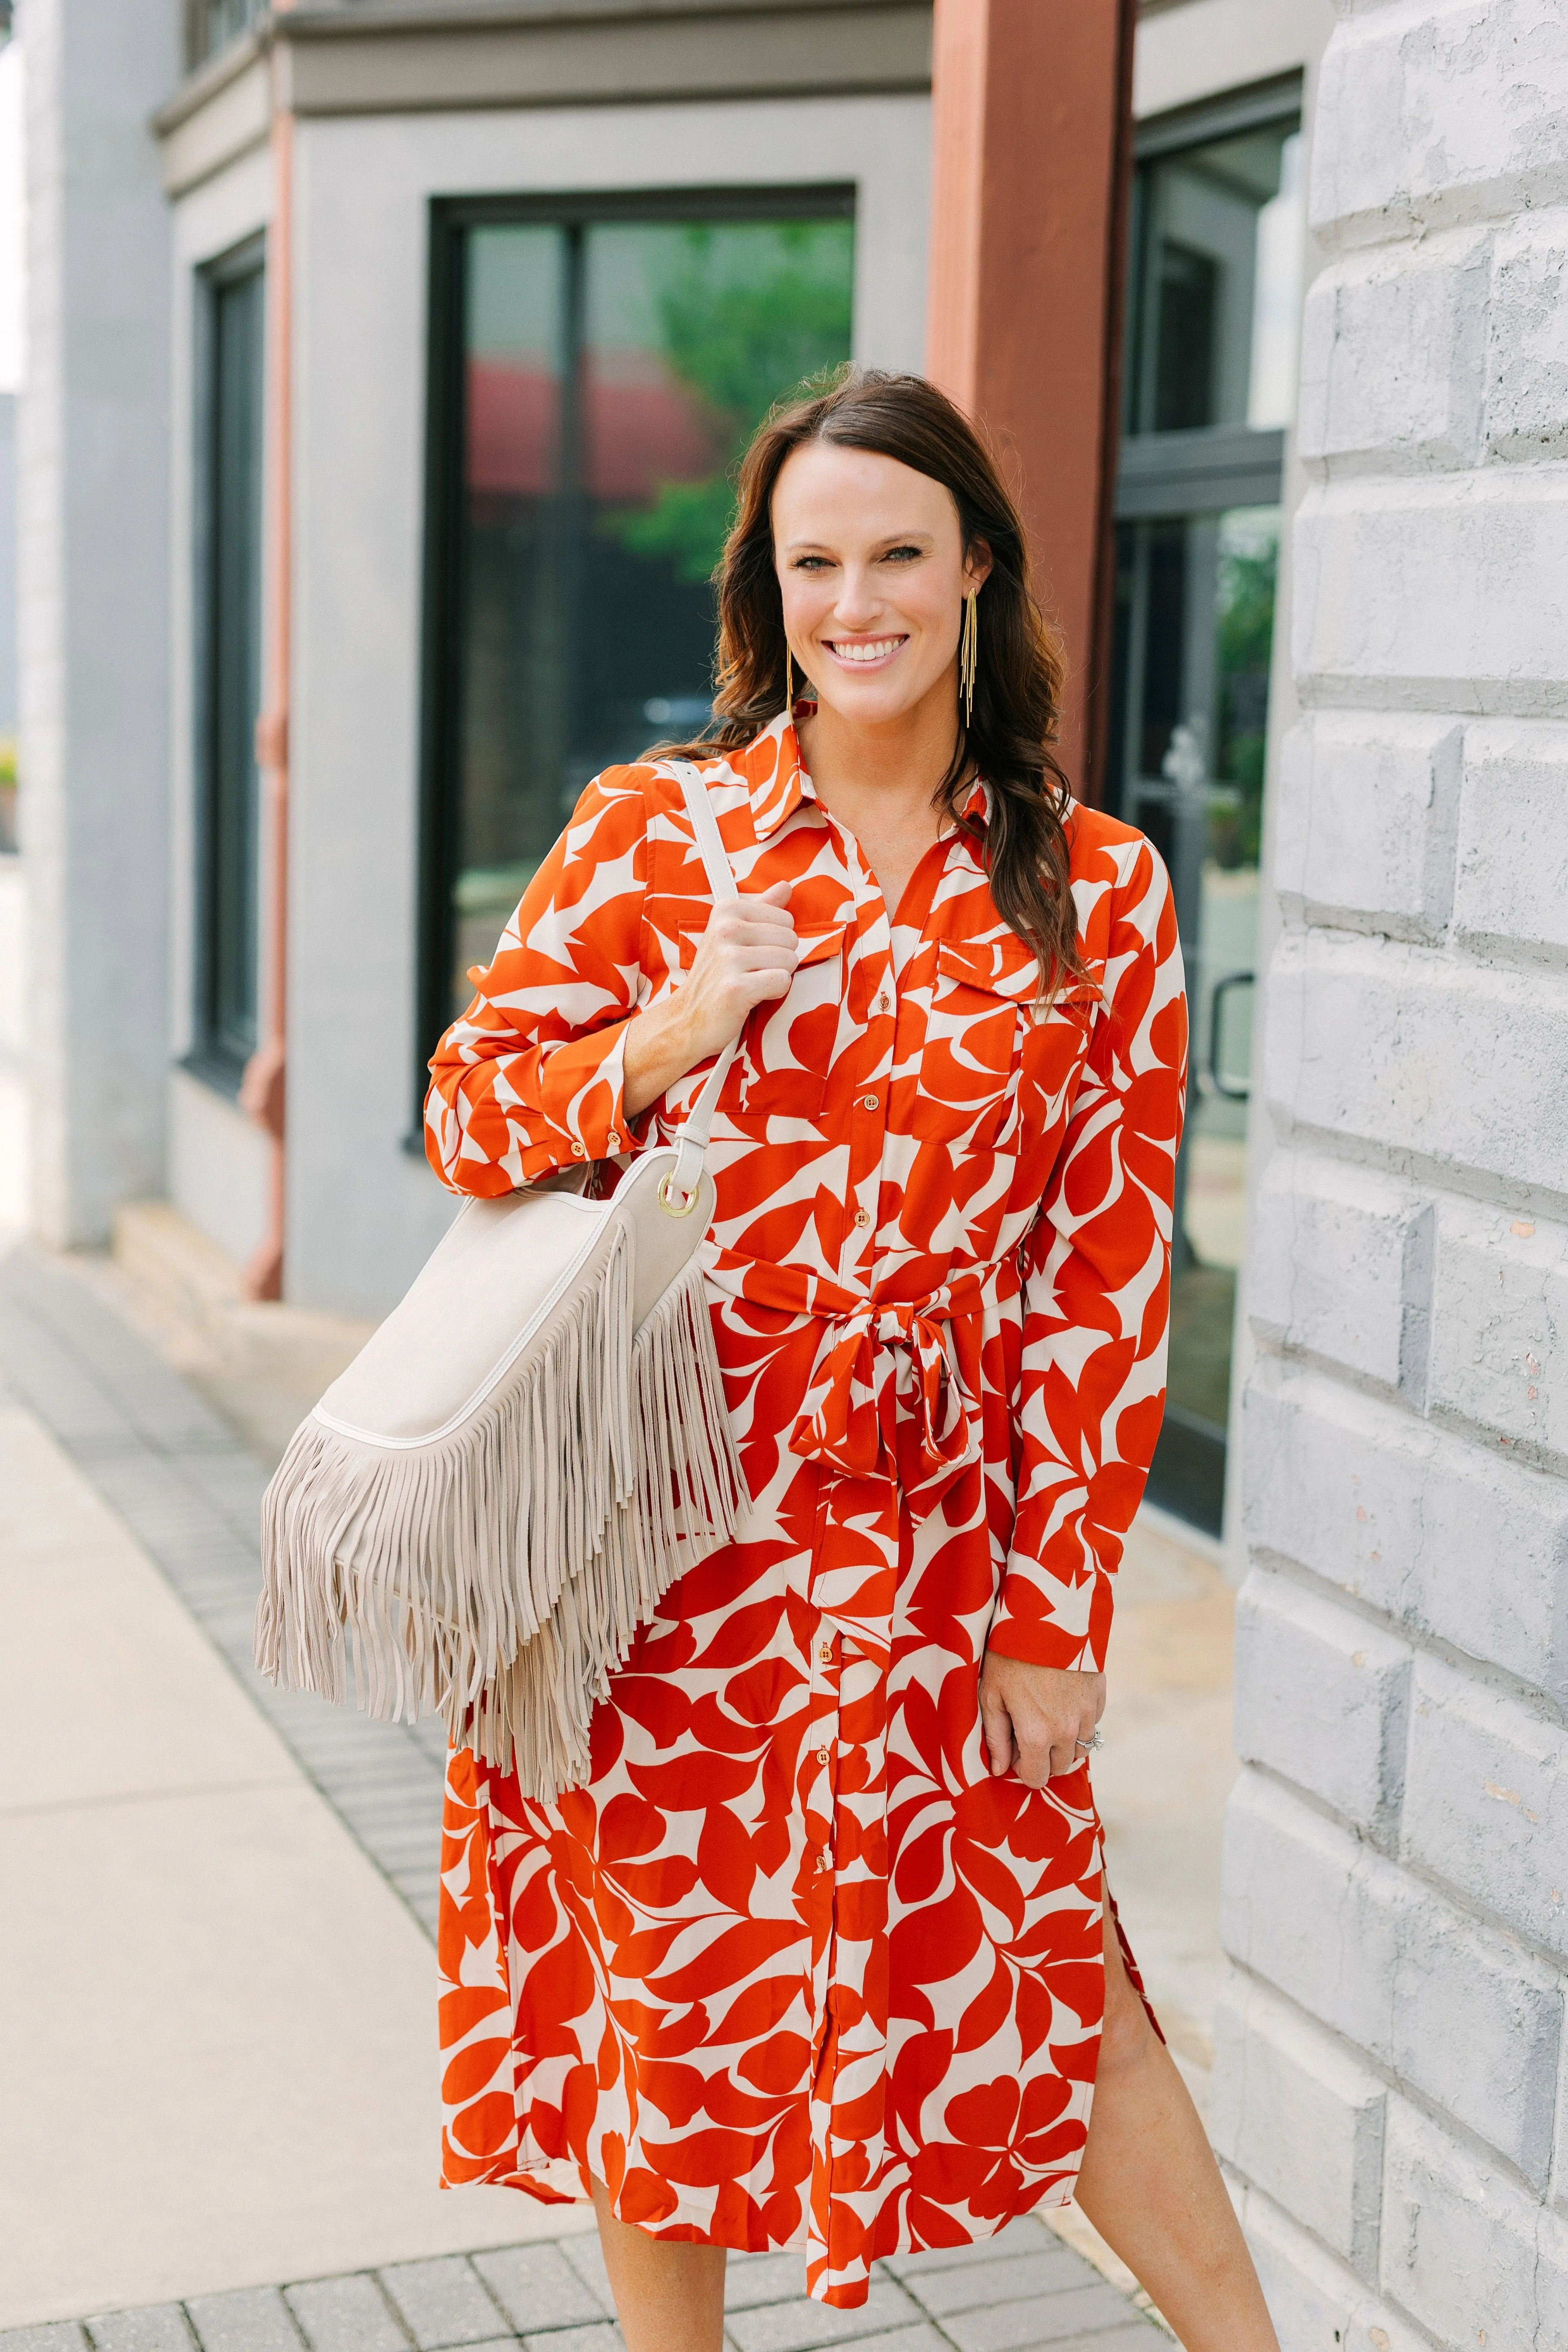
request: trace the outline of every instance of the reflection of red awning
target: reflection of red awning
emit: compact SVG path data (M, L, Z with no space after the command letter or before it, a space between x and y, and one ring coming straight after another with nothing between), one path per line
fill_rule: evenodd
M699 402L653 356L633 351L589 354L584 417L586 486L594 496L613 500L644 501L662 481L705 479L722 460L724 450ZM475 357L468 369L468 484L471 496L535 497L554 488L558 474L559 385L552 374L526 362Z

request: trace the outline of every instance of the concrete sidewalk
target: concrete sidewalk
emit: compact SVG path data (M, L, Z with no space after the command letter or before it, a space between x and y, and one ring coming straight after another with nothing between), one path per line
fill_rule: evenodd
M76 1270L14 1247L0 1266L0 1597L8 1634L0 1664L0 2074L6 2089L0 2135L0 2352L441 2352L446 2346L540 2341L557 2352L607 2352L617 2341L586 2216L497 2190L438 2192L432 1948L440 1741L269 1691L247 1663L260 1468L227 1427ZM979 2249L881 2265L867 2308L837 2315L805 2300L798 2255L732 2263L731 2340L742 2352L784 2352L847 2340L909 2352L1050 2345L1065 2352L1123 2352L1159 2339L1135 2304L1062 2240L1074 2237L1114 2271L1075 2208ZM1143 1955L1152 1975L1203 2001L1189 1894L1173 1888ZM1156 1545L1144 1562L1150 1610L1192 1607L1182 1580L1213 1572ZM1129 1811L1129 1855L1159 1832L1142 1799ZM1129 1748L1137 1734L1135 1673L1125 1694ZM1131 1868L1117 1881L1124 1909L1140 1907ZM1185 2035L1201 2060L1202 2019Z

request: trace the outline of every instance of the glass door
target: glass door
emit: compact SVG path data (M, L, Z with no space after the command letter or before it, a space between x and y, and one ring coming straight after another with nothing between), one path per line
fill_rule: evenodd
M1187 1125L1177 1172L1167 1413L1149 1486L1151 1499L1216 1535L1222 1524L1236 1284L1243 1239L1247 1105L1257 940L1259 838L1277 569L1283 433L1294 399L1301 215L1301 146L1295 107L1267 92L1145 133L1135 182L1124 436L1119 478L1115 659L1110 772L1121 814L1152 838L1171 870L1190 990L1192 1044Z

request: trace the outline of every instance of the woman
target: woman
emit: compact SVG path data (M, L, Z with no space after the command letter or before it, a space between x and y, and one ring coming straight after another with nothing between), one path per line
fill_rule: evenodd
M921 379L862 373L765 424L748 455L721 575L721 730L698 758L741 891L713 909L677 782L652 759L591 783L433 1063L428 1148L448 1184L489 1195L674 1135L717 1054L743 1029L708 1153L718 1204L706 1248L716 1338L751 1501L737 1538L673 1589L596 1711L591 1782L545 1807L461 1750L449 1769L441 1923L447 2178L592 2199L630 2352L718 2352L725 2249L803 2248L814 2296L858 2305L878 2255L982 2241L1031 2206L1078 2200L1197 2352L1271 2352L1276 2337L1199 2120L1144 2006L1108 1905L1090 1774L1116 1567L1162 1418L1172 1193L1186 1055L1180 953L1166 874L1141 835L1069 800L1051 753L1061 661L1031 599L1020 520L973 431Z

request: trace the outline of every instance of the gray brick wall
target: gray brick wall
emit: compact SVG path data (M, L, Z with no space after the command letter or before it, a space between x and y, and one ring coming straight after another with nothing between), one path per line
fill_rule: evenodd
M1246 1767L1227 1818L1224 1936L1237 1969L1219 2019L1213 2119L1289 2352L1474 2347L1556 2352L1568 2341L1568 14L1546 0L1344 0L1318 87L1310 209L1321 267L1305 306L1299 444L1310 483L1293 531L1294 667L1301 714L1281 757L1272 874L1283 928L1266 986L1265 1086L1277 1146L1258 1200L1248 1286L1255 1358L1245 1404L1244 1519L1250 1565L1237 1615L1237 1747Z

